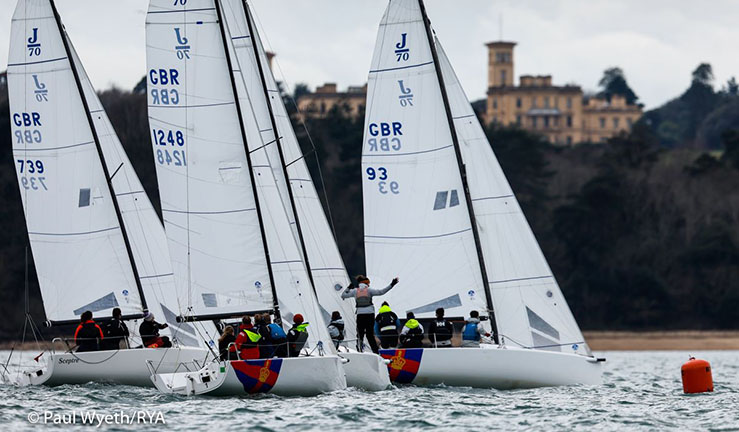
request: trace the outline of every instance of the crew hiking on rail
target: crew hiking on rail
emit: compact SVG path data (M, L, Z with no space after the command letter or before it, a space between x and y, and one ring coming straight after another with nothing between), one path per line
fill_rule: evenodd
M375 296L380 296L385 294L389 291L399 282L399 278L395 277L387 287L380 289L370 288L370 280L361 274L356 277L357 287L349 286L346 289L341 295L342 299L354 298L356 303L357 348L359 351L363 351L364 345L364 337L366 336L371 348L374 353L378 353L378 347L374 332L375 318L375 310L371 299Z

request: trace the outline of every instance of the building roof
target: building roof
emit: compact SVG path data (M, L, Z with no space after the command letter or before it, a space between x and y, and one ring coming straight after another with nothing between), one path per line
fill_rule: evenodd
M510 48L514 47L517 43L516 42L500 41L494 41L484 44L488 47L510 47Z

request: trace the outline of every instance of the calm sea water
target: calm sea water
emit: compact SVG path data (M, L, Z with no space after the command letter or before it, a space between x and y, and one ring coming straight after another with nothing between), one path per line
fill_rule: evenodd
M603 386L578 386L509 391L438 387L426 388L407 386L373 394L353 389L310 398L287 398L271 396L221 398L164 396L153 389L97 384L61 386L57 388L0 386L0 424L3 430L68 430L69 426L29 425L28 414L32 411L50 411L56 414L67 414L72 411L110 414L140 410L161 414L166 424L129 426L102 426L108 430L241 430L284 431L321 430L405 430L428 429L451 430L658 430L674 429L685 430L739 431L739 351L712 351L691 353L711 362L716 392L699 395L682 395L679 366L689 358L685 352L607 352L598 354L606 357ZM7 359L7 353L0 352L0 359ZM77 428L91 430L78 424Z

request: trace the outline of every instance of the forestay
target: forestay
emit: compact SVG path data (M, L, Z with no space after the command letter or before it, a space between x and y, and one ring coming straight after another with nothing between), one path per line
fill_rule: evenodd
M199 315L237 313L258 310L270 310L273 306L272 290L256 207L221 33L213 0L191 0L185 1L151 0L147 17L147 84L149 119L163 214L176 283L179 290L188 292L188 313Z
M302 238L298 236L297 229L292 230L298 241L304 241L317 296L325 319L329 320L331 311L339 310L346 319L354 315L353 302L343 301L340 296L341 290L349 284L349 278L329 224L314 185L282 99L253 18L242 0L223 1L225 18L229 27L236 54L239 60L241 77L248 90L250 104L257 118L261 136L280 191L282 200L294 229L295 216L286 190L287 184L280 186L285 178L277 145L281 146L293 195L295 208L301 227ZM356 338L356 327L353 319L345 321L345 339L352 340ZM254 50L256 44L268 96L264 96L264 91ZM267 103L271 104L272 112L280 141L276 143ZM252 36L247 20L251 20Z
M131 264L87 116L49 0L19 1L13 16L8 71L14 162L20 188L29 236L47 318L54 321L75 320L83 311L108 312L114 307L120 307L124 315L141 314L142 306Z
M291 323L293 315L299 313L312 324L309 328L309 344L315 347L320 340L327 349L333 349L320 308L311 284L301 250L293 231L291 230L289 201L285 203L279 185L279 178L274 173L282 171L278 154L270 159L269 148L274 146L274 137L264 132L270 123L264 97L264 91L261 85L248 85L248 81L254 79L253 74L257 74L256 80L260 80L253 56L246 56L247 52L241 49L243 55L236 55L233 44L247 39L236 24L238 16L232 12L239 10L234 8L224 8L224 15L232 19L226 18L226 32L230 52L235 83L252 166L257 188L259 206L262 212L264 231L278 299L282 317ZM253 109L261 103L261 109ZM266 123L262 117L267 114Z
M400 312L411 310L419 317L432 317L437 306L446 308L448 316L464 316L474 309L486 315L486 300L479 263L452 138L418 0L391 1L381 22L370 72L362 160L366 264L373 286L383 286L398 274L402 283L386 295L385 299Z
M578 326L498 162L479 122L440 43L436 38L437 51L459 142L468 177L470 192L481 241L499 333L503 335L508 343L559 351L590 353Z

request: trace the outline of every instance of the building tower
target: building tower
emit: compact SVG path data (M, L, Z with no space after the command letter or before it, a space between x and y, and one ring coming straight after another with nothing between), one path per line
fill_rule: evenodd
M516 43L512 42L497 41L485 44L488 48L488 87L502 87L514 85L514 72L513 51Z

